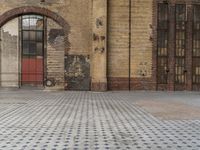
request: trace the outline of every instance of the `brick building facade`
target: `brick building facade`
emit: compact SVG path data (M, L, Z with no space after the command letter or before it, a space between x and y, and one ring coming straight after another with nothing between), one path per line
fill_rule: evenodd
M2 0L0 3L1 6L0 13L1 38L0 43L1 47L0 52L0 82L1 87L19 87L28 86L41 87L46 89L85 90L101 91L114 90L199 90L200 80L200 3L196 0L93 0Z

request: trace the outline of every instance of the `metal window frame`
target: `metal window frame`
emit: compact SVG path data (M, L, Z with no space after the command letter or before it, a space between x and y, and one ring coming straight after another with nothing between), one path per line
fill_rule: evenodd
M19 43L20 47L20 63L21 61L20 66L20 78L19 76L20 80L19 81L20 83L19 84L21 88L23 86L22 81L22 60L23 56L27 56L25 55L23 53L23 41L24 43L23 36L23 31L33 31L38 32L36 31L43 32L42 36L43 34L43 37L42 42L41 42L43 46L42 45L43 51L43 56L42 54L43 58L43 83L42 85L44 88L45 84L44 82L45 78L45 74L46 70L45 63L46 65L45 60L46 60L45 58L46 56L45 51L46 53L45 48L46 47L45 44L46 40L45 39L46 27L45 29L46 23L46 17L42 15L34 14L30 13L32 14L26 14L27 16L30 15L41 16L43 20L43 30L35 30L31 29L27 30L28 29L23 29L23 16L25 15L23 15L19 17L20 19L19 18L20 22L19 20L20 27L19 25L20 31L19 29L20 35L19 33L20 37L20 43L19 41L20 45ZM30 25L29 23L29 27L30 29ZM32 56L36 56L38 55L34 55ZM29 58L30 56L30 55L28 56ZM30 41L29 39L28 41ZM30 20L30 17L29 18Z
M168 66L169 61L168 63L169 51L168 52L169 48L169 33L168 35L169 29L169 5L165 3L159 3L157 4L158 8L157 13L158 14L157 19L158 28L157 29L157 37L159 37L159 32L162 32L163 31L167 33L167 45L166 50L167 48L167 54L166 56L162 56L158 54L159 52L159 42L160 42L158 38L157 39L157 62L159 62L160 57L161 58L165 58L166 59L166 63L167 69L165 74L164 75L162 71L162 74L161 72L159 73L160 68L159 63L157 63L157 87L160 84L166 84L167 86L168 82L168 72L169 64ZM162 28L160 28L159 23L159 17L160 13L159 10L160 5L167 5L167 27L166 29ZM166 76L166 77L165 81L160 81L160 76ZM164 68L163 70L165 70Z
M186 83L186 74L185 72L186 68L185 70L186 66L186 52L187 48L186 50L187 36L187 5L184 3L179 3L175 4L175 15L174 13L175 17L175 39L174 56L175 61L174 64L174 84L177 85L185 85ZM184 5L185 7L185 18L184 23L185 21L185 26L184 30L182 29L177 29L177 6L180 5ZM184 56L177 56L177 31L184 31ZM183 74L176 74L176 63L177 65L176 61L180 59L183 59L184 60L184 64L181 64L181 68L183 68ZM180 76L178 75L183 75L184 77L184 81L179 82L179 81L176 80L176 77Z

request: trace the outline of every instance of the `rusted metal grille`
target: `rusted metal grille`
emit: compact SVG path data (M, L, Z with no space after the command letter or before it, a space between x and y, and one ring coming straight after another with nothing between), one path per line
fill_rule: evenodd
M176 40L175 55L175 83L178 84L184 84L186 79L185 80L186 75L185 64L185 58L186 40L186 5L182 4L178 4L177 6L176 4L176 13L175 18L176 16L175 27L175 36Z
M157 69L158 75L157 73L158 84L167 84L168 76L168 4L159 3L158 6L158 27L157 36L158 40L157 47Z
M193 84L200 84L200 5L194 5L193 22L193 52L192 50L193 54L192 56L193 58L192 72L193 74Z

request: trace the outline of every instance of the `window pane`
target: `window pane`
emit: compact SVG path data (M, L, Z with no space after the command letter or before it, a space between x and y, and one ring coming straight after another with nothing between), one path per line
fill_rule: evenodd
M34 42L30 42L29 45L29 54L31 55L35 55L36 53L36 43Z
M43 32L39 31L37 31L36 34L36 40L40 42L44 41L43 40Z
M157 65L158 73L157 79L158 84L167 84L168 80L168 45L168 4L165 4L161 3L159 4L158 5L158 26L157 35L158 39L157 44L158 42L157 49L157 61L158 61Z
M42 56L43 54L43 44L41 43L37 43L37 56Z
M35 30L36 29L37 19L35 18L30 18L30 29L34 29Z
M29 31L30 36L30 40L33 41L37 40L36 39L36 35L35 31Z
M29 40L29 31L23 31L23 40L27 40L25 41Z
M26 19L23 19L22 23L23 29L28 30L29 28L29 18L24 18Z
M158 28L161 29L167 29L168 23L168 4L159 4L158 9L159 13L158 11Z
M24 55L28 55L29 53L29 43L27 42L23 42L23 53Z
M185 23L186 19L186 5L179 4L181 5L176 5L176 29L185 29L186 23L185 25L186 21Z

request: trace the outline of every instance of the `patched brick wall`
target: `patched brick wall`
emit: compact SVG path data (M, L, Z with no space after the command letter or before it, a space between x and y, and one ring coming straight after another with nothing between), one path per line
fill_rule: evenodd
M47 56L45 56L45 68L48 70L45 70L45 76L48 80L48 78L52 78L56 81L56 85L50 89L64 89L65 80L64 79L64 65L65 67L64 58L66 56L83 56L86 58L90 58L90 55L92 47L92 25L91 21L92 17L92 0L86 0L82 1L78 0L45 0L45 2L41 2L41 0L17 0L19 1L11 0L2 0L0 3L1 7L0 11L0 15L5 14L3 13L8 12L6 15L0 18L2 26L7 21L6 19L7 16L13 16L17 17L16 13L20 15L28 12L32 13L32 11L39 14L48 16L47 23L47 35L43 38L45 39ZM90 75L89 76L87 72L88 80L87 84L91 84L90 83ZM57 24L64 25L65 28L61 29L63 28ZM60 21L55 24L55 20ZM88 68L86 72L90 71ZM56 20L50 19L51 17ZM11 17L8 17L8 21ZM5 19L6 21L1 21ZM89 86L87 85L87 90Z
M64 76L64 57L65 53L64 48L64 33L63 28L59 26L56 22L49 18L47 18L47 46L46 51L47 49L46 56L46 65L47 73L46 75L47 79L53 80L55 83L55 85L51 87L45 87L48 89L64 89L64 81L65 83Z
M85 55L89 55L92 47L92 42L91 38L92 33L91 16L91 0L47 0L43 3L42 4L40 0L1 0L0 3L1 8L0 11L0 15L7 11L12 10L12 9L24 6L35 6L43 8L45 8L54 12L65 19L65 21L69 24L70 28L69 35L69 40L67 44L68 48L65 49L70 51L67 52L70 54Z
M1 28L1 35L0 40L1 38L0 47L0 86L3 87L19 87L19 45L18 36L19 38L18 31L18 18L16 18L10 21L5 25Z
M43 3L38 0L20 0L16 1L12 0L2 0L0 3L1 7L0 11L0 15L15 8L26 6L45 8L53 12L54 18L56 20L55 18L61 16L67 25L67 29L63 32L61 27L54 23L49 18L47 21L48 26L47 39L47 72L49 71L48 76L51 77L56 76L56 80L60 82L57 86L57 88L63 88L64 80L64 56L82 56L90 58L90 64L91 68L90 75L93 79L94 87L98 89L97 82L101 88L101 83L106 90L108 76L108 81L109 89L125 90L129 89L129 85L133 89L153 89L154 83L152 76L152 28L153 0L131 0L131 14L130 11L130 0L108 0L108 27L106 21L107 15L106 11L107 3L102 3L102 1L84 0L47 0ZM94 32L102 38L105 35L103 42L102 42L105 47L104 52L96 52L95 48ZM54 46L51 40L53 39L48 36L53 33L58 34L53 43L64 41L64 45ZM100 28L96 26L101 17L103 17L106 23L102 25L102 32L99 32ZM49 72L59 72L58 76ZM62 35L67 32L67 38ZM63 46L65 52L59 48ZM106 34L106 27L108 30L108 34ZM24 7L23 11L27 11ZM108 38L108 43L105 42ZM130 64L130 71L129 68L129 62ZM101 36L100 33L104 33Z

